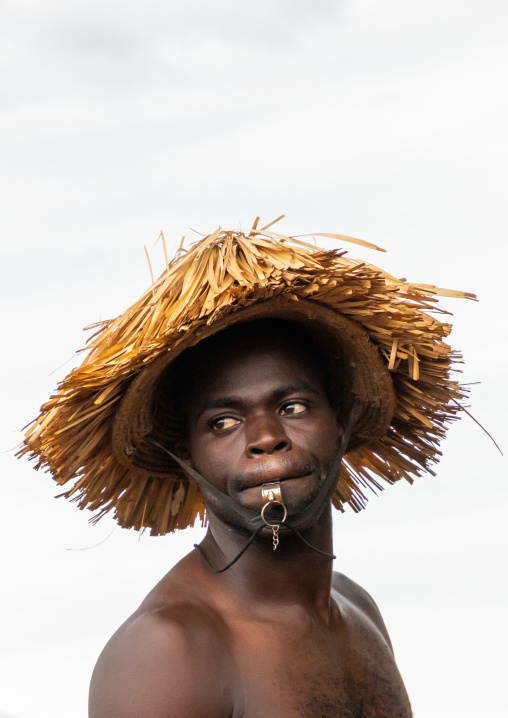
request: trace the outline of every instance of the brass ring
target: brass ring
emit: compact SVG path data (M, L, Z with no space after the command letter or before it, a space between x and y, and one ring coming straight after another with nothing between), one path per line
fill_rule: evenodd
M281 523L284 523L287 517L287 511L286 507L283 502L276 500L265 503L261 511L261 519L267 526L272 527L277 526ZM282 520L274 523L271 523L265 519L264 512L268 506L277 505L282 505L284 511Z

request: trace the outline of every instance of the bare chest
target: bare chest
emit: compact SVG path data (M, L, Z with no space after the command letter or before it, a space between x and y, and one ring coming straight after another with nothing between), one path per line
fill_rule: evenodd
M231 686L233 695L233 718L410 718L411 713L404 687L392 655L383 638L371 627L363 627L347 621L347 617L325 626L309 619L305 620L240 623L232 632L231 644L233 673Z
M340 630L331 630L301 621L294 625L284 623L253 623L239 627L234 636L233 645L235 673L234 698L235 711L232 718L358 718L361 714L353 694L348 663L348 649Z

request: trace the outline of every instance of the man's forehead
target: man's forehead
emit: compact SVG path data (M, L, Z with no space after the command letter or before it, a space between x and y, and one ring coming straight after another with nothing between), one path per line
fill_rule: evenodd
M276 319L267 319L237 324L206 339L184 354L192 361L193 357L203 360L210 360L212 357L220 362L233 359L246 361L253 355L285 355L289 356L304 355L313 361L317 361L318 351L314 338L306 327L296 322Z
M195 416L203 402L217 402L248 394L252 391L260 393L276 392L286 387L307 384L328 395L328 382L324 362L309 332L295 322L264 320L239 324L215 334L182 353L175 363L171 381L173 399L178 413L182 411L188 417Z
M252 341L230 343L226 341L217 345L210 351L203 351L194 364L194 369L205 375L212 384L218 383L229 386L242 386L253 381L260 383L268 378L272 384L275 381L301 383L304 377L321 375L322 369L315 355L301 346L286 343L282 340L266 341L263 337Z

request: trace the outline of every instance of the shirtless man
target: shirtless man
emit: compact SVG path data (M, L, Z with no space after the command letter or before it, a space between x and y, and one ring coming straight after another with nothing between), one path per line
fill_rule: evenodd
M314 503L337 454L344 428L344 417L331 396L324 363L308 334L291 322L263 320L239 325L204 340L177 360L174 399L186 438L178 450L181 458L237 505L259 513L263 507L262 486L278 481L289 521L311 504L313 512L299 529L302 538L281 526L275 551L273 531L266 525L232 567L218 573L242 551L252 534L252 526L228 503L201 486L210 525L203 542L164 577L106 646L95 668L90 691L90 718L374 718L411 718L411 707L394 658L388 633L374 601L362 588L343 575L332 571L332 530L331 497L337 483ZM280 506L272 506L269 513L274 523Z
M363 261L272 232L272 223L260 228L258 217L249 231L218 229L176 256L149 290L117 319L99 324L82 364L70 372L27 431L19 455L28 454L61 485L71 484L64 495L95 512L94 521L110 511L122 527L161 535L193 525L198 517L209 521L204 541L167 574L105 648L92 677L89 718L410 718L411 709L381 616L367 593L343 575L332 573L332 507L362 509L367 501L364 490L415 478L437 461L447 422L457 417L465 393L451 372L461 356L444 341L452 327L429 313L438 293L451 294L432 285L412 284ZM363 241L336 235L324 235L364 245Z

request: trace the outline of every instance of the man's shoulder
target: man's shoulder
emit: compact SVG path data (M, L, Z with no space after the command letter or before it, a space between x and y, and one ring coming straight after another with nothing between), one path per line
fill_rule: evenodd
M337 572L333 572L332 587L337 594L351 606L359 617L365 619L376 628L386 642L392 651L391 641L384 622L378 607L371 595L365 589L342 573Z
M198 598L193 592L182 593L169 575L148 596L137 611L117 630L104 649L95 667L90 690L90 718L128 718L149 715L153 718L165 718L169 713L176 718L181 715L187 717L207 715L214 716L214 703L224 709L224 695L229 672L227 634L220 617L206 601ZM215 671L209 671L212 664Z
M343 574L333 573L332 594L339 607L342 618L345 622L348 630L349 658L348 670L362 697L362 716L411 716L412 714L408 696L395 661L389 636L377 605L367 591Z

